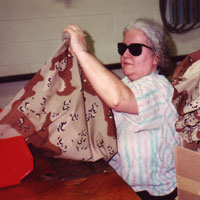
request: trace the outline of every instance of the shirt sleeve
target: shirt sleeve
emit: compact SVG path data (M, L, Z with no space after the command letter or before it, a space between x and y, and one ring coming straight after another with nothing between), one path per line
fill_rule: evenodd
M138 123L140 131L148 130L159 129L161 125L166 117L168 112L171 113L170 102L171 104L171 93L168 87L170 87L170 83L167 83L165 80L162 84L162 80L156 80L155 77L150 76L141 79L137 81L129 83L127 87L130 87L134 94L136 98L138 106L139 113L138 118Z

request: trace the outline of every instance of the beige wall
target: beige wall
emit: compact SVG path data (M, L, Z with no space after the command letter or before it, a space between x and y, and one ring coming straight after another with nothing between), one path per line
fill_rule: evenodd
M116 43L122 40L122 33L123 27L131 21L139 17L144 17L153 18L161 22L159 7L159 0L0 0L0 76L36 72L55 50L59 46L61 39L61 31L67 24L78 23L90 35L94 50L95 55L105 64L114 63L119 62L119 57L116 50ZM174 51L177 55L186 54L198 49L200 44L199 29L182 35L172 35L175 41L177 50ZM0 104L2 108L8 101L8 97L4 88L13 88L14 95L21 85L15 83L14 86L4 84L0 84L0 91L1 95Z

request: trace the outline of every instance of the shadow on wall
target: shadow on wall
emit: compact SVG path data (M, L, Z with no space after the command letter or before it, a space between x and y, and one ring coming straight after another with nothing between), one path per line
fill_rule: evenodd
M84 32L86 35L85 40L86 38L87 47L88 51L93 55L95 55L94 42L94 41L91 36L88 32L84 31Z
M170 56L175 55L177 55L177 48L175 42L172 37L170 33L167 33L169 41L170 55Z
M70 7L72 0L56 0L54 1L58 2L65 3L63 4L67 7Z

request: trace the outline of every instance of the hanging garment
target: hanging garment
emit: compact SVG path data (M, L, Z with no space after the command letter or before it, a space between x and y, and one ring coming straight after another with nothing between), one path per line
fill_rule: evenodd
M188 143L196 142L200 142L200 51L198 51L188 55L177 67L173 75L172 80L173 85L175 90L173 99L173 103L178 111L179 117L176 123L176 129L180 134L181 138Z
M95 161L102 158L107 161L117 152L115 133L115 126L112 112L98 97L84 75L77 61L68 48L67 41L65 40L49 61L44 64L44 65L28 83L20 90L12 101L4 109L0 115L0 138L7 138L22 135L27 143L38 147L46 155L59 158L88 161Z

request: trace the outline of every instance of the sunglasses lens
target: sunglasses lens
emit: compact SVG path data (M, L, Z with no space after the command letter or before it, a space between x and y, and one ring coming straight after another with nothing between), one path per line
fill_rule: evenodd
M134 56L139 56L142 52L142 45L140 44L131 44L129 47L129 49L130 53Z
M126 44L122 43L118 43L118 53L121 55L123 55L127 48Z
M126 44L122 43L118 43L118 53L122 56L125 52L127 48L129 49L130 53L134 56L139 56L142 52L142 45L140 44L132 44L128 46Z

